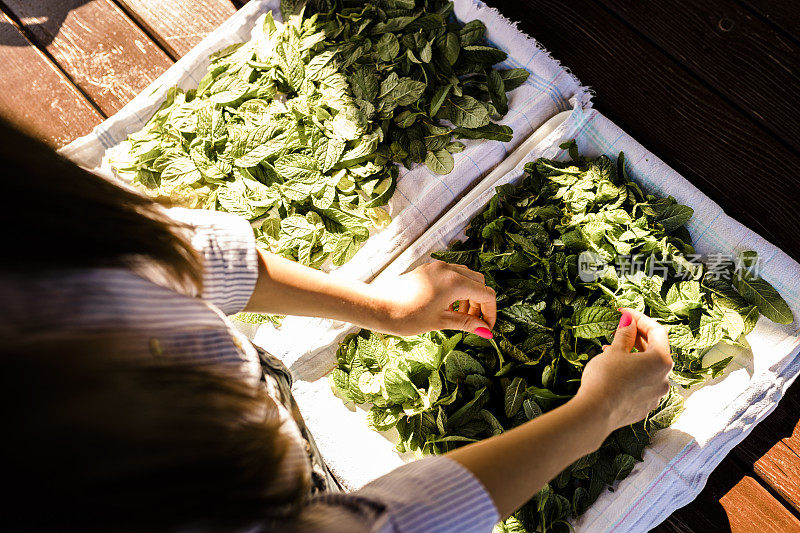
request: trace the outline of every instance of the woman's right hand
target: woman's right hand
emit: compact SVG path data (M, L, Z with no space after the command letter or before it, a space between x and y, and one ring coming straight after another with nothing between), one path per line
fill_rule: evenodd
M603 347L603 353L597 355L587 363L576 398L581 398L603 408L608 417L610 431L639 421L657 406L660 400L670 390L667 377L673 366L666 329L651 318L636 310L621 308L623 314L611 345ZM638 353L630 352L636 346Z

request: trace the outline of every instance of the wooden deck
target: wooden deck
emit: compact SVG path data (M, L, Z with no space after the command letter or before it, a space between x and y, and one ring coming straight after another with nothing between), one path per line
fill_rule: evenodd
M800 88L800 4L795 0L674 0L667 2L652 0L487 0L536 38L596 92L595 106L721 205L728 213L800 261L800 111L796 93ZM115 112L243 4L245 0L0 0L0 111L58 147L86 133ZM794 385L773 414L723 460L696 501L672 515L657 532L800 531L800 386Z

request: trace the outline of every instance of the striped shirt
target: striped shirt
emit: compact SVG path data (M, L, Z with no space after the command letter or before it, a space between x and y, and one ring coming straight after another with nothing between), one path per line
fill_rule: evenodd
M262 371L255 348L225 317L243 310L252 295L258 274L258 259L253 234L247 221L229 214L201 210L170 209L171 216L193 227L192 242L204 259L203 294L182 294L161 281L158 272L148 270L146 264L135 271L117 268L70 269L46 276L9 278L0 284L0 299L5 305L0 335L47 338L120 332L133 334L124 355L133 358L165 357L185 363L220 366L255 384L260 380ZM445 457L430 457L399 468L352 493L316 495L307 500L298 515L277 524L278 531L350 532L357 531L404 532L488 532L499 519L497 509L482 484L465 467ZM277 473L276 488L310 476L310 464L298 426L286 408L277 399L277 392L267 379L267 391L277 401L283 437L290 443ZM275 523L255 525L251 531L276 530Z

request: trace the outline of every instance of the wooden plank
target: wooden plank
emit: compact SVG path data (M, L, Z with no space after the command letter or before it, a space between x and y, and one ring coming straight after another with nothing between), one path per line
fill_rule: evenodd
M207 0L186 2L154 0L117 0L124 10L135 20L176 60L184 55L205 37L236 12L236 8L230 0Z
M774 498L751 476L746 476L718 501L725 510L729 518L732 532L738 532L771 531L787 533L800 531L800 521L786 509Z
M29 42L10 18L0 11L0 63L3 67L0 79L0 113L55 147L60 147L75 138L90 132L92 128L103 120L102 116L62 73L48 59Z
M693 502L677 511L664 522L651 531L658 533L699 533L725 531L736 533L770 532L783 533L791 533L800 531L800 521L752 477L748 475L729 458L725 458L710 477L705 488Z
M800 512L800 423L800 381L790 388L773 413L757 426L745 440L733 450L732 454L745 464L751 465L754 472L777 493Z
M800 109L795 105L800 67L800 45L788 39L743 7L729 0L706 0L699 2L688 0L674 0L668 3L657 0L600 0L610 9L622 17L639 32L664 50L693 73L735 104L752 118L800 153Z
M800 8L796 0L740 0L741 3L748 6L760 15L787 33L797 41L800 42Z
M595 106L626 131L673 167L724 208L728 214L762 235L796 259L800 259L800 199L797 194L796 169L800 167L800 156L781 144L650 43L646 42L622 21L591 0L560 1L534 0L525 3L508 0L493 0L492 5L497 6L506 16L520 21L521 29L534 36L596 93Z
M47 50L61 68L85 94L89 96L106 115L112 115L172 64L170 58L110 0L66 0L55 2L48 0L2 0L37 45Z

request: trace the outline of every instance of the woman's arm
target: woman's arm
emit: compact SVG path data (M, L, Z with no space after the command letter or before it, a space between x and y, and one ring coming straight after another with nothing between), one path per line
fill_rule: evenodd
M450 265L439 261L422 266L383 285L369 284L324 273L273 254L259 252L259 271L255 289L244 311L250 312L322 317L345 321L373 330L400 335L411 335L438 329L459 329L489 336L496 317L495 292L484 284L483 275L460 265ZM460 301L459 312L453 310L451 303Z
M507 517L565 468L581 457L598 449L606 437L615 429L643 419L669 390L667 377L672 365L666 331L652 319L636 311L625 309L612 344L588 363L583 374L581 386L576 396L564 405L498 436L454 450L446 455L472 472L483 484L493 499L501 517ZM630 353L635 345L642 353Z

